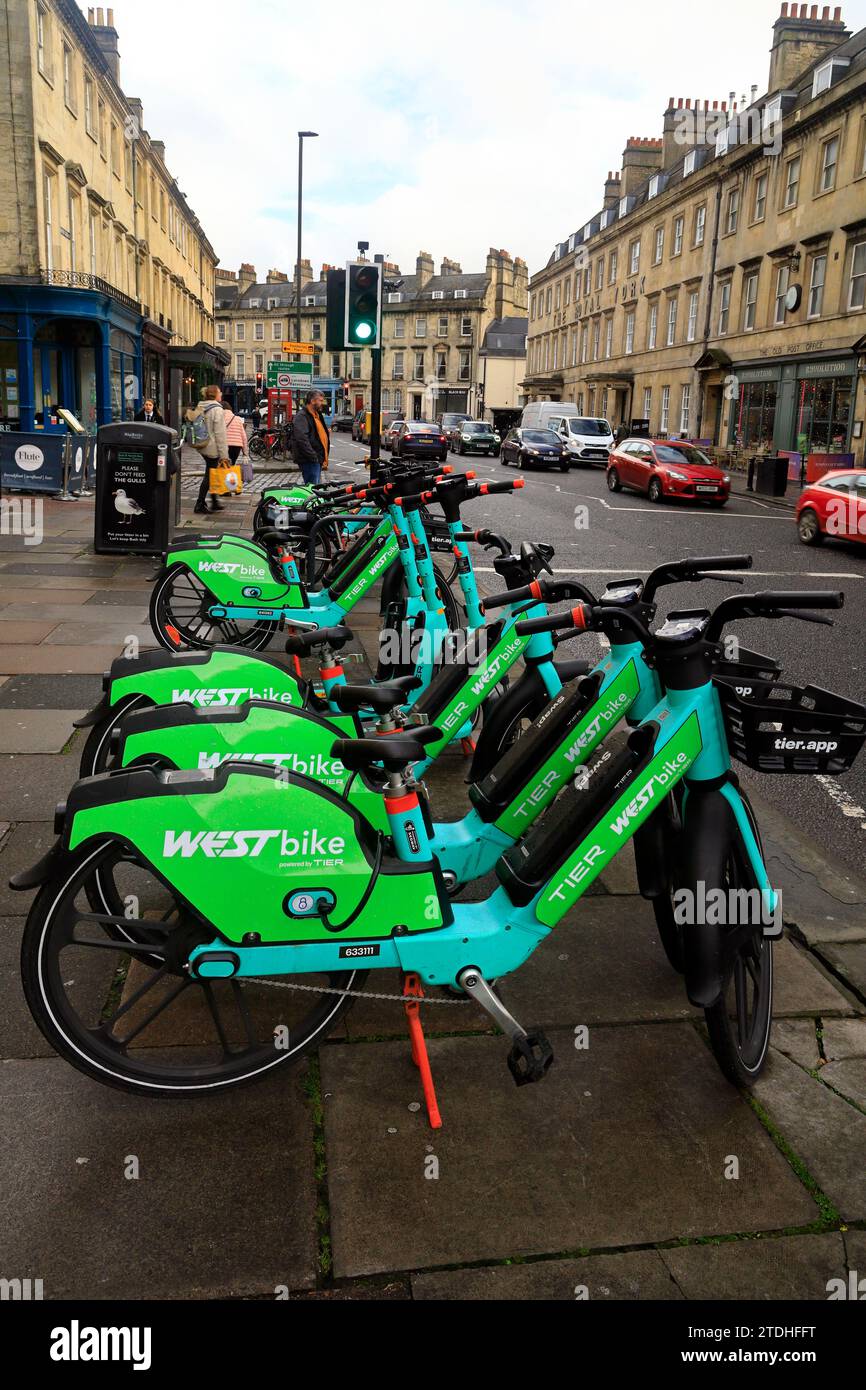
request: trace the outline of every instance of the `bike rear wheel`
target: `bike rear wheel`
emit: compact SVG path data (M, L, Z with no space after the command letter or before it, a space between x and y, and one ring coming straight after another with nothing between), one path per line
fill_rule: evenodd
M142 860L128 860L141 917L130 925L137 940L125 940L114 921L90 910L86 892L87 879L103 855L117 853L113 843L92 844L64 857L52 880L44 886L33 905L22 938L21 969L25 995L33 1017L51 1046L78 1070L104 1084L129 1092L170 1097L209 1095L264 1077L276 1068L296 1062L329 1033L353 1001L325 990L356 988L365 978L357 972L279 978L312 986L312 992L279 988L280 981L199 981L183 968L193 948L212 939L214 933Z
M239 619L214 619L208 616L208 608L216 602L215 597L186 565L174 565L155 583L150 602L150 623L156 639L164 649L175 652L181 650L204 650L219 644L239 645L254 651L264 650L280 626L278 620L250 621Z

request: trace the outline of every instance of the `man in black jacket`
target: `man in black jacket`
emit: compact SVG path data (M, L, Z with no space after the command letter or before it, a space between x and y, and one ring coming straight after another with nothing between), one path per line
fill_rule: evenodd
M322 470L328 468L330 435L322 417L326 403L324 394L320 391L311 391L306 395L304 407L293 420L292 443L292 458L299 465L305 484L313 486L320 482Z

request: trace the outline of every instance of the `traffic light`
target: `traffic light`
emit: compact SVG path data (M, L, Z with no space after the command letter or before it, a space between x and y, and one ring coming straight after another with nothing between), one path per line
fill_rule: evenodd
M259 399L261 399L263 388L264 377L262 372L256 372L256 387Z
M383 268L379 263L348 262L346 271L345 347L350 349L379 347L382 297L382 276Z
M341 352L345 350L346 271L342 269L331 269L327 273L326 346L326 350L333 353Z

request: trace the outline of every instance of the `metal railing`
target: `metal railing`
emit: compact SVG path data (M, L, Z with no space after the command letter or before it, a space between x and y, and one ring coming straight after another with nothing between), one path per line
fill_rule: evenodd
M83 272L58 270L41 270L40 275L40 283L57 287L92 290L109 296L138 315L142 312L141 304L98 276Z

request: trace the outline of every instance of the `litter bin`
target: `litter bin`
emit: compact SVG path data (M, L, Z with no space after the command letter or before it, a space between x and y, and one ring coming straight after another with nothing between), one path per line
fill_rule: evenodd
M768 456L755 460L754 490L757 494L769 497L783 497L786 493L788 482L788 459L784 457Z
M97 458L94 551L100 554L129 554L162 555L167 548L170 535L180 518L180 449L177 433L169 427L141 422L105 425L98 430L96 452Z

